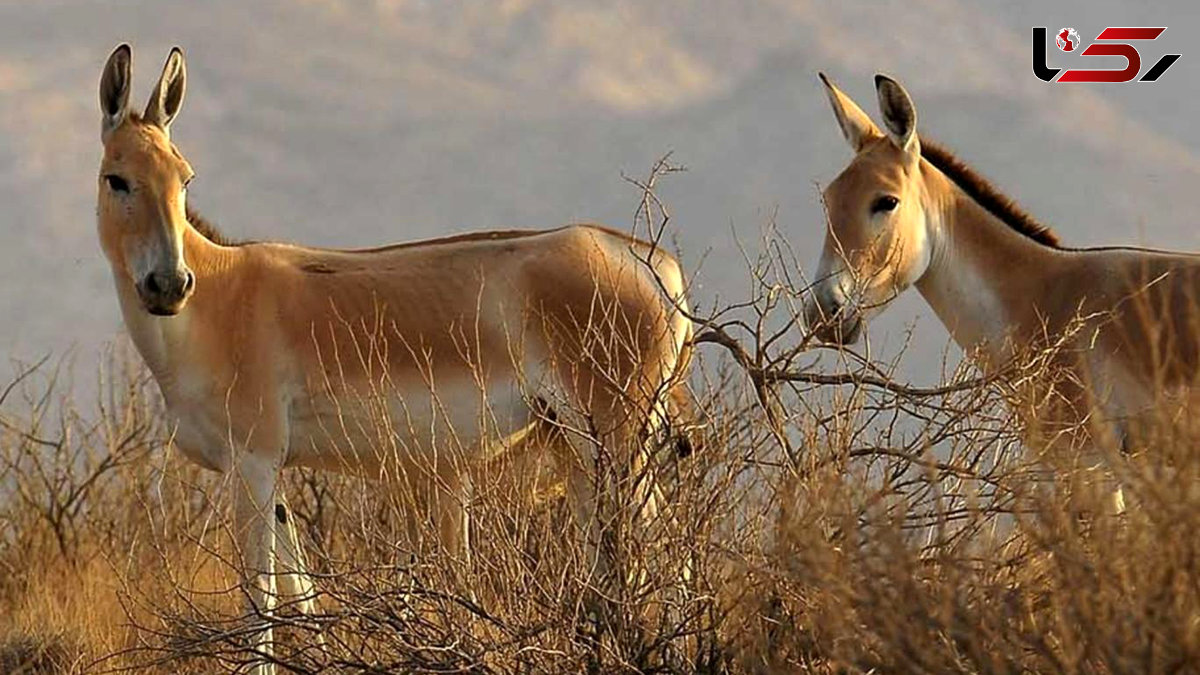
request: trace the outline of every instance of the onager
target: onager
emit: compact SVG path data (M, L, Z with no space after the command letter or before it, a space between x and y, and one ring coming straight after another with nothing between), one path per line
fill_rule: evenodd
M671 256L648 243L600 226L574 225L546 231L483 232L366 250L325 250L278 243L228 244L187 207L187 187L194 170L171 141L170 130L185 97L185 63L181 50L173 48L143 113L130 110L131 49L122 44L109 56L100 81L103 153L98 182L98 228L128 332L162 391L177 447L193 462L234 477L234 522L250 600L259 611L270 612L275 595L308 597L311 589L276 481L285 467L307 466L380 478L403 477L414 491L424 494L446 551L468 553L469 466L517 444L548 417L563 420L551 445L566 476L567 493L598 575L612 564L602 552L598 498L615 499L649 519L658 507L648 441L666 425L667 410L686 402L680 384L687 371L691 323L687 319L682 270ZM384 443L376 433L380 417L391 422ZM616 468L596 474L601 452ZM270 629L259 635L259 649L271 649Z
M894 80L881 74L874 78L884 127L879 129L860 107L821 74L840 129L855 154L848 166L824 189L827 234L806 316L823 340L846 344L858 339L865 319L914 285L965 352L987 373L998 373L1026 352L1058 343L1051 364L1057 376L1036 384L1037 416L1026 438L1063 439L1093 455L1103 446L1123 450L1136 445L1139 426L1161 412L1164 401L1186 402L1195 396L1200 353L1200 325L1196 302L1200 284L1200 256L1130 247L1068 248L1050 231L945 149L918 137L916 109L908 93ZM1123 510L1123 498L1118 487L1112 507Z

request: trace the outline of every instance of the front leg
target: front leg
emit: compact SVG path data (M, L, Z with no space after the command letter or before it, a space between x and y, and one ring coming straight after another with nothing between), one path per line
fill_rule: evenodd
M282 603L295 603L301 613L310 616L315 612L315 591L308 570L296 527L294 511L289 506L281 488L275 498L274 515L278 588ZM322 637L318 634L318 641Z
M251 451L244 451L235 460L233 471L235 499L234 526L241 556L243 585L249 602L251 616L269 617L274 605L275 588L273 564L275 541L274 512L274 498L280 465L275 457L259 455ZM273 649L273 633L269 619L263 630L255 635L253 647L259 653L269 658ZM267 675L274 672L273 665L266 661L255 665L254 671L260 675Z

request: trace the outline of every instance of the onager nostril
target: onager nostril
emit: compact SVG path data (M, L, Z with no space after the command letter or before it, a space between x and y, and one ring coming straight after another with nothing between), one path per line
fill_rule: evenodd
M187 270L184 277L183 290L184 294L190 293L193 289L195 285L195 278L194 273L189 270Z
M152 273L148 274L145 281L145 289L148 293L157 295L161 293L162 289L157 279L156 273Z

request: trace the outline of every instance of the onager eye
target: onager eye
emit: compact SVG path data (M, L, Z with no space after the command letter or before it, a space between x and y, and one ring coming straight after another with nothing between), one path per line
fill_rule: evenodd
M125 193L129 193L129 185L126 180L119 176L114 174L109 174L104 176L105 179L110 189L116 192Z
M885 195L876 199L871 206L871 213L892 212L898 205L899 199L890 195Z

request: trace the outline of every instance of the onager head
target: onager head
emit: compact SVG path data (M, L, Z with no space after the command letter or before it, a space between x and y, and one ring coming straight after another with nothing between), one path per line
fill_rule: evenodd
M130 110L131 49L124 43L112 52L103 70L99 90L102 117L101 138L105 148L98 179L98 225L101 244L118 278L124 277L135 289L145 311L157 316L171 316L180 313L195 287L195 277L184 260L183 237L187 226L186 188L194 173L170 139L170 125L180 109L185 93L185 67L182 51L177 47L171 50L159 80L141 116Z
M899 84L887 76L877 75L875 81L885 131L881 131L869 117L822 74L822 79L842 132L856 156L823 193L827 216L827 234L812 294L805 308L806 318L821 340L849 345L860 336L864 319L877 312L923 275L931 260L930 232L928 227L921 167L921 148L916 132L916 110L909 96Z

